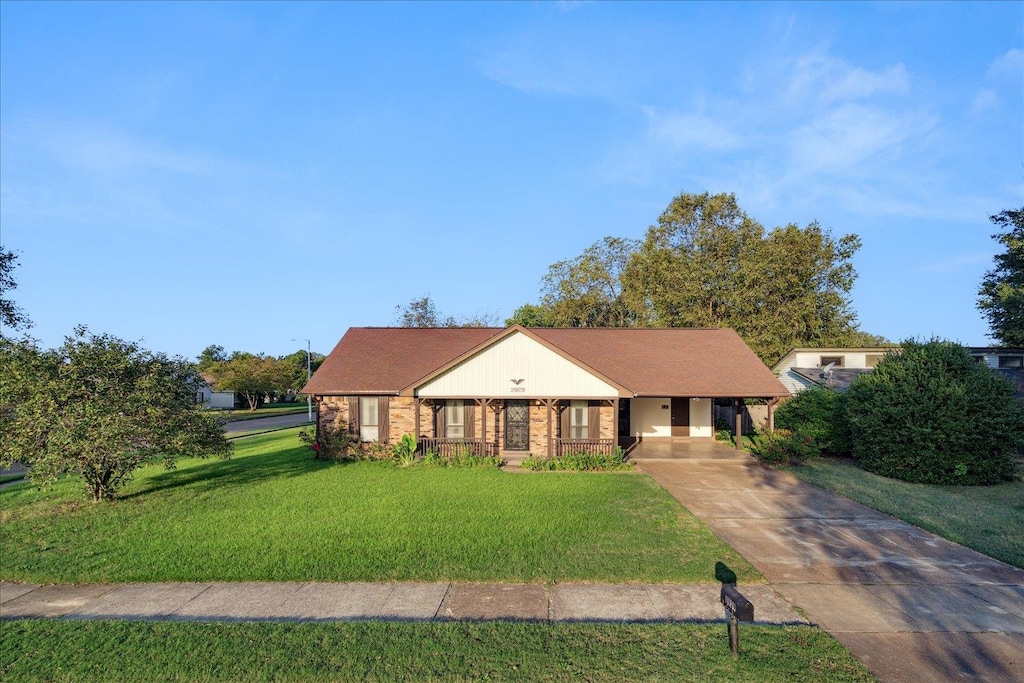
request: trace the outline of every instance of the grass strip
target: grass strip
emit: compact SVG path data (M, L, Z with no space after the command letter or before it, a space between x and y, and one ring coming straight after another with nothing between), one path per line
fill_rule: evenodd
M305 402L301 403L277 404L271 406L258 408L254 411L250 411L245 409L233 410L218 410L210 411L223 418L227 421L242 421L277 416L302 413L306 413L309 410Z
M677 681L873 681L871 675L831 637L814 627L741 626L741 658L732 660L724 625L644 624L551 624L492 622L451 622L247 623L83 622L20 620L0 622L0 679L7 681L395 681L407 680L586 681L672 680Z
M294 429L237 440L231 461L183 459L172 472L155 465L142 469L118 501L95 505L83 499L78 477L67 476L45 491L23 485L0 491L0 578L35 583L77 583L185 581L389 581L676 583L713 582L716 561L732 567L744 583L764 581L757 571L646 475L637 473L507 473L491 468L399 468L390 462L316 462Z
M800 466L785 468L792 474L812 484L847 497L1009 564L1024 568L1024 480L993 486L944 486L909 483L876 475L865 471L852 461L820 457Z

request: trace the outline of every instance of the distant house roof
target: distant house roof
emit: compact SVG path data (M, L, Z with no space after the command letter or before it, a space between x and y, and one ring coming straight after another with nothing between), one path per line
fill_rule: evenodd
M821 368L791 368L791 371L816 384L840 392L845 392L856 378L866 373L872 372L873 368L833 368L829 374L824 373Z
M409 393L440 371L476 355L504 337L518 333L527 335L570 361L619 388L621 396L765 397L788 396L789 392L733 330L685 328L661 329L609 328L525 328L517 325L507 328L350 328L302 391L314 395L394 394Z
M800 353L814 353L822 355L833 355L851 353L881 354L899 351L901 347L897 345L889 346L867 347L795 347L790 350L772 366L772 371L777 372L790 367L796 360L796 355Z

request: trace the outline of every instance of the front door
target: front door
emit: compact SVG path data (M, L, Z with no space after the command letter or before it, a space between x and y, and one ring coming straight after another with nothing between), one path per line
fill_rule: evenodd
M671 433L673 437L690 437L690 417L689 413L690 403L690 398L671 398Z
M505 450L518 451L528 451L530 442L529 431L529 400L505 400L505 431L504 446Z

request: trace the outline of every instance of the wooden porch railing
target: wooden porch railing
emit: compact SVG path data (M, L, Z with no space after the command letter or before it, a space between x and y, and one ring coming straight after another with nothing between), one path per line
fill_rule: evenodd
M497 454L497 449L495 443L486 443L480 438L469 439L461 438L432 438L422 437L418 440L417 452L422 455L428 452L433 452L446 458L467 450L475 456L493 456Z
M557 439L555 445L556 452L555 455L559 456L577 453L591 453L605 455L611 455L615 450L617 444L615 439Z

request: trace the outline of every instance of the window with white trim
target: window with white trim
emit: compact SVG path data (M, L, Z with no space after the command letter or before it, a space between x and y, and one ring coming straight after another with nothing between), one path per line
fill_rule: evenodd
M445 406L445 438L464 438L465 432L465 414L463 400L447 400Z
M577 401L575 400L570 402L569 415L570 439L589 439L588 421L589 411L589 405L588 401Z
M373 441L377 441L379 437L379 426L378 397L359 397L359 423L360 439L365 442Z

